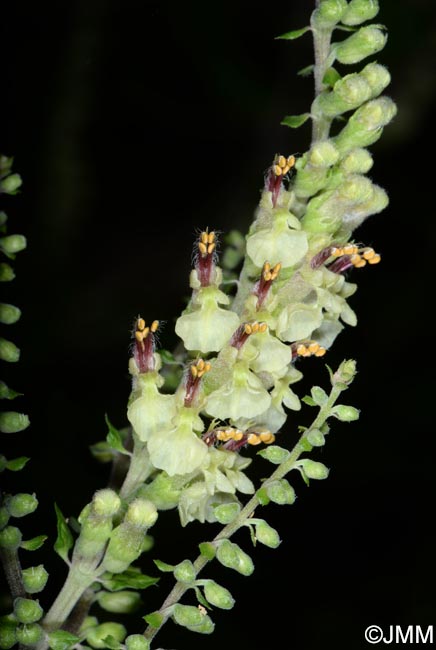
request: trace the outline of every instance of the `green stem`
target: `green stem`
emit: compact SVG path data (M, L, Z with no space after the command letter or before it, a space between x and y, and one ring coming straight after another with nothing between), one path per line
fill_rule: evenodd
M282 478L292 470L304 449L303 443L310 432L321 427L326 421L330 414L332 408L344 388L344 384L338 383L334 384L327 401L320 409L318 414L309 428L300 437L287 459L276 468L269 478L264 481L262 487L268 486L269 483ZM185 583L177 582L163 603L159 611L162 617L162 621L159 627L148 626L144 633L145 638L152 640L170 617L170 608L177 603L190 586ZM212 540L212 544L224 539L228 539L251 518L259 504L256 493L246 504L235 519L224 527ZM209 561L205 556L199 555L193 564L197 576Z
M324 91L325 87L323 80L329 65L328 57L329 59L332 29L327 29L315 28L312 24L312 29L315 61L314 72L315 98ZM312 112L312 144L328 138L331 124L331 120L320 113ZM319 7L319 0L317 0L316 6Z
M153 470L154 469L150 463L148 453L145 444L136 440L135 439L133 454L132 454L128 471L120 491L120 496L124 499L126 499L134 494L141 484L143 484Z

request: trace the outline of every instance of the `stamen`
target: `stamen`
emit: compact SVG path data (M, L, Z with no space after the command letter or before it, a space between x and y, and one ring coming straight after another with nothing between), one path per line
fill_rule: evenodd
M133 355L140 374L154 370L155 364L154 356L155 344L155 339L154 334L157 330L159 326L159 321L153 321L150 327L146 326L145 320L138 316L136 323L134 335L135 341Z
M191 406L198 392L200 385L200 381L204 374L210 371L211 367L211 362L206 362L201 358L190 365L190 371L187 377L185 391L185 395L184 406Z
M259 323L256 321L252 321L254 322L241 324L233 335L230 341L230 345L234 347L239 350L246 341L250 335L258 333L263 333L267 331L268 327L266 323Z
M270 290L271 285L274 280L276 280L278 276L281 269L281 262L277 263L272 269L269 262L265 261L262 269L261 276L258 282L254 285L253 293L258 296L258 300L256 306L256 310L260 310Z
M293 359L300 357L306 357L315 356L320 357L326 355L326 349L315 341L308 341L304 342L296 343L291 344L292 356Z
M215 259L214 254L217 246L216 235L214 231L209 232L206 230L201 232L198 238L197 245L199 253L195 266L201 286L209 286L212 280L212 276L215 266Z
M272 200L273 206L275 208L282 185L282 180L295 164L295 156L291 155L286 158L282 155L276 155L276 156L270 169L267 174L265 181L265 190L272 192Z

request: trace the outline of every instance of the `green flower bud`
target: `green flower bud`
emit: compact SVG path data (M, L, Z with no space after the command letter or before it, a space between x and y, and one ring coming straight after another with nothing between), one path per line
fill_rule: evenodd
M337 188L336 193L339 200L343 200L348 204L355 204L353 205L361 204L369 200L373 193L373 184L366 176L355 174L357 175L352 175L348 178Z
M144 499L136 498L129 504L127 512L125 516L124 522L142 528L149 528L154 525L158 517L158 513L155 506L151 501Z
M320 480L326 479L328 477L329 471L327 467L322 463L309 459L305 459L302 461L300 461L300 464L303 468L304 473L309 479Z
M17 412L9 411L7 412L0 413L0 431L3 433L14 433L22 431L26 429L30 425L30 421L27 415Z
M42 564L37 566L27 568L22 571L22 577L25 590L28 594L38 593L42 591L47 583L48 577L48 573Z
M165 473L162 472L157 474L156 478L152 482L141 487L137 494L141 497L149 500L153 502L158 510L167 510L176 507L179 501L181 490L177 485L177 480L169 476Z
M340 169L344 171L347 174L365 174L373 167L373 159L371 154L367 149L357 148L350 151L340 163Z
M214 624L208 615L203 613L198 607L176 604L173 610L173 620L178 624L185 627L190 630L201 633L208 634L212 633L214 628Z
M332 415L341 421L345 422L349 422L354 421L359 419L359 410L352 406L346 405L336 405L332 410Z
M322 0L318 8L313 12L311 21L313 28L318 29L332 28L340 21L347 7L347 3L346 0Z
M0 322L4 324L12 324L18 321L21 315L21 310L17 307L10 304L0 303Z
M280 545L281 541L278 532L273 528L264 520L261 520L255 524L256 528L256 540L265 545L271 548L276 548Z
M339 383L348 385L353 381L357 372L356 361L352 359L342 362L337 370L332 377L332 385Z
M314 111L321 110L324 115L330 118L336 117L347 111L355 109L372 97L372 90L367 80L359 74L353 73L342 78L337 81L332 91L323 93L315 100L314 107Z
M271 501L280 505L293 504L296 498L295 492L293 488L286 479L280 479L269 482L265 487L267 495Z
M11 235L0 238L0 250L1 250L8 255L13 255L25 249L27 245L27 239L22 235L15 234L17 235Z
M16 632L17 622L13 616L4 616L0 618L0 650L8 650L14 646L17 641Z
M16 637L18 643L26 646L34 646L40 642L44 635L42 627L38 623L28 624L29 625L18 626L16 630Z
M20 356L20 351L18 347L12 342L2 338L0 338L0 359L11 363L19 361Z
M150 650L150 641L140 634L132 634L125 639L125 643L127 650Z
M14 271L10 265L6 263L0 263L0 281L2 282L6 282L11 281L15 278L15 274Z
M228 590L212 580L207 580L204 585L204 591L206 599L211 605L224 609L228 610L233 608L235 601L231 594Z
M334 139L335 144L342 155L348 152L348 151L357 147L366 147L378 140L382 132L383 127L387 125L393 118L396 114L397 110L395 103L389 97L381 97L368 102L355 111L355 112L350 118L347 124Z
M126 591L108 592L100 592L97 596L97 600L100 606L105 610L113 613L126 614L136 611L140 605L141 601L141 597L138 592L124 590Z
M343 219L343 224L348 231L351 231L357 228L367 217L380 212L386 208L389 203L389 198L384 189L376 185L372 185L372 195L368 200L356 206L345 215Z
M99 490L94 495L92 501L92 512L101 517L112 517L119 511L121 504L121 500L115 491L108 488Z
M16 527L12 526L8 526L0 531L0 546L9 550L15 550L19 548L21 544L22 539L22 535L20 530Z
M27 625L38 621L43 617L44 612L38 601L19 597L14 600L14 614L19 622Z
M177 565L174 570L174 577L179 581L183 583L192 583L196 577L196 573L193 565L191 561L186 559Z
M373 18L378 14L379 8L378 0L350 0L349 4L342 17L342 23L349 26L355 26Z
M370 63L360 72L360 76L366 80L371 89L371 98L374 98L381 94L385 88L389 85L391 78L390 74L386 67L376 63Z
M236 544L226 539L218 545L216 556L219 561L226 567L231 568L240 573L247 576L252 574L254 570L254 565L250 557Z
M315 167L322 167L324 168L333 166L338 160L339 154L334 144L331 140L326 140L315 143L308 153L308 163Z
M214 508L214 514L218 522L224 525L228 524L232 521L237 517L239 513L241 508L239 504L235 502L229 503L222 504Z
M100 649L107 648L105 641L106 637L111 636L118 642L122 643L127 633L126 628L121 624L113 622L107 622L101 624L96 627L90 629L86 637L86 641L94 648Z
M361 28L356 32L343 41L333 46L336 58L340 63L347 64L352 64L357 63L365 58L374 54L382 50L386 43L387 39L387 34L375 27L369 26Z
M116 528L112 532L107 550L106 551L103 562L104 569L113 573L119 573L125 571L133 561L137 559L141 553L146 529L142 527L123 522Z
M38 501L34 495L24 493L20 493L12 496L6 501L6 506L11 516L17 518L25 516L35 511L38 506Z
M19 174L12 174L4 178L0 182L0 192L12 195L17 193L18 188L22 185L22 181Z
M313 446L315 447L319 446L323 446L325 443L325 438L323 433L318 429L313 429L308 432L308 433L306 437L308 442Z

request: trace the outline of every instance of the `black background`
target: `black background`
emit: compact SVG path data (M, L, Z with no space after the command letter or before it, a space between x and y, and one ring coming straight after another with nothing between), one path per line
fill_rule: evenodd
M30 414L32 425L26 432L5 439L5 453L33 457L24 473L3 478L7 489L36 491L41 505L22 525L28 536L47 532L50 547L56 535L52 501L56 500L66 515L76 514L107 478L107 468L96 464L86 447L105 436L104 412L119 426L124 426L129 384L127 366L130 331L136 314L167 321L160 338L163 348L174 346L173 324L187 294L192 242L196 229L208 226L226 233L232 228L247 229L262 186L262 176L275 153L304 152L310 139L309 126L295 132L279 125L284 115L307 111L312 97L311 80L297 77L295 72L313 61L309 35L293 43L273 40L276 35L306 24L313 4L299 0L279 3L175 1L89 0L52 4L44 1L3 3L1 19L0 151L13 157L25 184L18 198L1 197L9 218L9 232L24 232L30 247L16 259L17 281L3 289L4 300L15 302L24 310L20 324L2 334L22 347L21 364L3 369L6 382L26 395L15 404ZM388 65L394 80L388 91L399 105L399 115L373 149L375 161L371 177L390 192L390 207L361 226L358 237L382 253L382 265L352 274L360 289L350 302L360 317L358 327L341 334L326 362L335 367L344 358L356 358L360 374L343 400L362 409L359 423L337 425L317 457L331 468L329 480L306 487L299 479L293 481L299 497L292 508L269 506L264 515L279 531L284 542L276 551L257 546L252 553L257 569L249 579L212 565L206 572L230 588L237 602L232 613L215 611L216 632L207 639L168 624L158 640L166 648L277 647L311 650L323 647L368 648L362 634L367 625L436 624L434 508L435 493L434 360L434 141L436 11L431 0L381 0L380 21L389 27L389 43L377 60ZM165 513L157 529L154 556L173 563L195 555L195 543L212 536L215 528L193 524L180 533L175 513ZM66 574L61 561L47 560L51 580L40 601L46 605ZM147 592L146 612L159 606L171 582L166 575L158 588ZM299 416L292 416L280 442L289 446L296 437L296 424L308 422L309 407ZM309 362L306 383L329 383L323 362ZM23 559L24 567L46 560L45 550ZM265 476L270 468L261 460L257 476ZM247 533L235 539L249 550ZM141 631L141 621L133 620L130 631Z

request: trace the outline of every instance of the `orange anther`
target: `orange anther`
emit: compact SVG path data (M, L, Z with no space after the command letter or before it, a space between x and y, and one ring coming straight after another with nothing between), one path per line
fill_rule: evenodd
M208 240L208 233L205 231L203 231L200 236L200 239L201 243L205 244L209 243Z
M207 237L207 243L210 244L214 242L215 240L215 232L213 231L209 233Z
M289 168L292 168L295 164L296 160L294 155L290 155L289 157L288 155L287 161L286 161Z
M268 328L268 327L267 323L261 323L259 326L259 332L262 333L266 332Z
M150 328L152 332L152 333L156 332L159 326L159 322L158 320L154 320L151 325Z
M374 265L372 264L377 264L381 261L381 257L380 254L375 254L372 258L368 260L368 263Z
M315 356L320 357L324 356L326 353L326 349L321 346L320 346L318 350L315 352Z
M190 369L191 371L192 376L195 378L198 376L198 367L197 369L196 365L191 365Z
M251 335L252 333L252 326L248 323L247 322L244 326L244 333L248 335Z
M365 260L370 261L376 254L373 248L367 248L362 251L362 256Z
M198 243L198 247L199 249L201 254L204 256L207 254L207 247L205 243L201 242Z
M137 329L140 330L144 330L145 326L145 322L144 319L140 318L137 321Z
M213 250L215 249L216 245L215 243L209 243L207 247L207 252L209 255L212 254Z
M286 166L286 158L282 155L280 155L277 162L280 167L283 168Z
M275 174L278 176L282 175L282 169L279 165L275 164L273 168Z
M261 443L261 440L259 436L258 435L254 433L250 433L247 438L247 443L251 445L257 445Z
M311 342L308 347L309 352L312 354L316 354L316 353L320 346L319 345L317 342Z
M236 441L240 441L243 437L243 432L238 429L236 429L235 431L234 429L233 439Z

